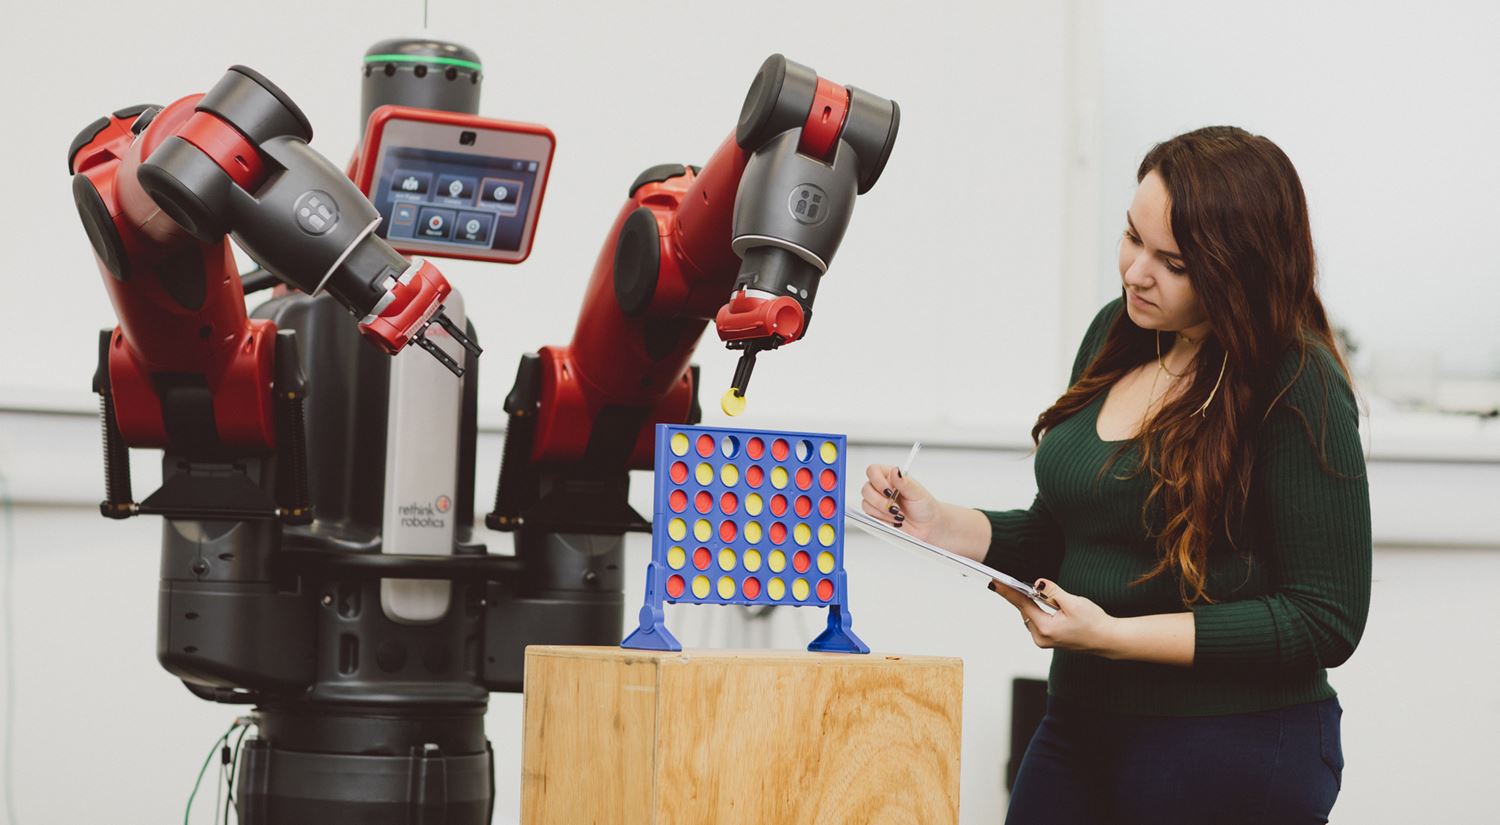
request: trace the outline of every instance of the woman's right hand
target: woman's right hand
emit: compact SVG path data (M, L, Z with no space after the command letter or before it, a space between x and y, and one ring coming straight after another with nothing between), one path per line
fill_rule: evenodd
M861 489L863 512L924 541L931 541L939 529L944 507L926 488L910 476L906 476L894 465L872 464L867 467L867 481Z

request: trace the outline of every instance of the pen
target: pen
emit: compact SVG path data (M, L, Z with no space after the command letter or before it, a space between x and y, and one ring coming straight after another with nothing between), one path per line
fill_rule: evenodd
M909 474L912 466L921 447L921 442L916 440L913 444L905 461L898 470L899 475L903 477ZM899 494L894 492L890 499L893 503Z

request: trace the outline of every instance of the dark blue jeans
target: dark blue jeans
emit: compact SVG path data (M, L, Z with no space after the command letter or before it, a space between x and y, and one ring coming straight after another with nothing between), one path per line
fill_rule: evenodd
M1149 717L1095 712L1049 697L1046 713L1025 754L1017 776L1006 821L1007 825L1232 825L1326 823L1340 788L1343 766L1340 731L1341 708L1336 698L1263 712L1203 717Z

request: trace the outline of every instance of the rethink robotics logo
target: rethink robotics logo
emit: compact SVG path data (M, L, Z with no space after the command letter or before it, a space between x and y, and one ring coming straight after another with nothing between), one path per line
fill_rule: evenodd
M399 510L401 526L406 527L443 529L446 525L446 514L451 510L452 502L448 496L440 495L432 503L413 503L401 506Z

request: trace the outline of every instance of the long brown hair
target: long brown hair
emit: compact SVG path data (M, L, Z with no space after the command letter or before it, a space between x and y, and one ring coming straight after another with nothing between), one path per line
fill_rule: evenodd
M1269 140L1236 127L1216 126L1185 133L1152 147L1137 169L1138 182L1154 171L1163 179L1170 198L1170 223L1195 294L1213 329L1203 342L1188 387L1153 416L1139 435L1116 451L1116 460L1133 444L1141 448L1141 464L1126 477L1148 471L1153 482L1142 510L1143 525L1158 542L1159 560L1137 583L1174 572L1184 604L1212 600L1206 592L1207 554L1217 538L1234 544L1249 497L1259 428L1307 365L1311 347L1325 346L1348 379L1315 285L1316 266L1305 195L1294 167L1283 151ZM1114 320L1101 347L1078 381L1038 418L1031 435L1038 444L1043 433L1090 404L1095 397L1136 366L1156 358L1157 332L1136 326L1122 310ZM1297 370L1291 381L1278 381L1279 365L1291 351L1298 353ZM1223 367L1223 379L1207 410L1199 412L1218 380ZM1161 344L1165 352L1176 335L1164 331ZM1297 412L1310 437L1307 415Z

